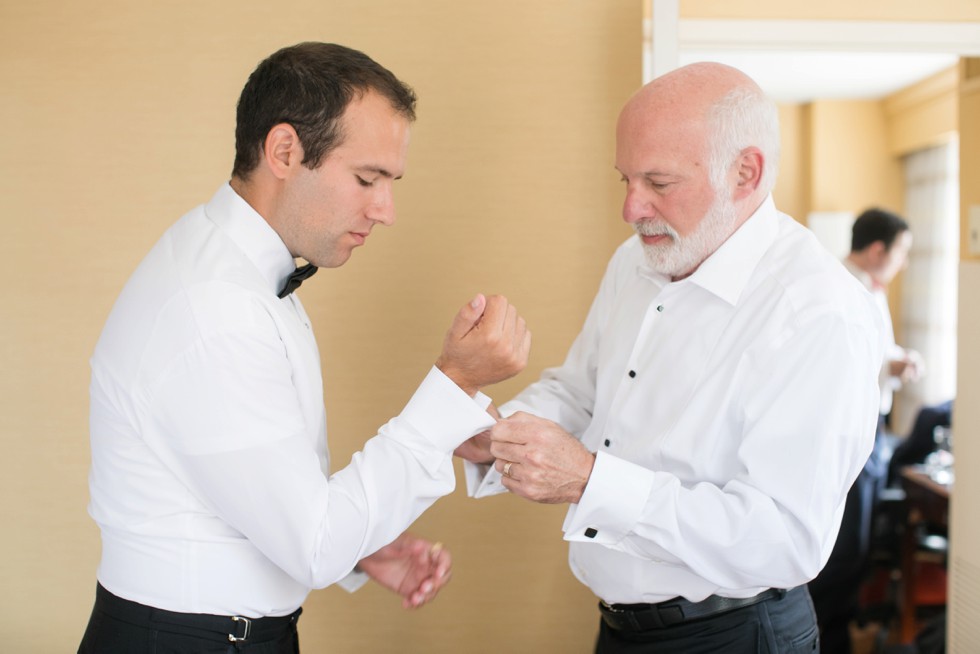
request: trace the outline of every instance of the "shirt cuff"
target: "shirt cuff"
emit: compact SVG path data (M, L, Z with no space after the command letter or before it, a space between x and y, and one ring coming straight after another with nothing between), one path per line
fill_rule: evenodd
M369 581L369 576L365 572L355 569L346 576L335 583L349 593L353 593L359 589Z
M501 481L501 475L492 464L479 464L464 460L464 474L467 486L467 496L479 499L507 492Z
M596 455L595 465L580 501L577 505L571 505L563 526L566 541L595 543L610 545L618 543L633 530L641 517L653 486L653 474L649 469L600 451Z
M443 451L451 451L471 437L493 426L495 420L486 410L490 398L479 392L475 398L469 396L434 365L399 416L411 425L437 449Z

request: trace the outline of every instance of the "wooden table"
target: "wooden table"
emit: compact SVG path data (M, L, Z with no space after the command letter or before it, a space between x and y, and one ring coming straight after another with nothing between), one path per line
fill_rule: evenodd
M917 590L921 589L921 580L919 570L921 555L919 540L919 527L924 524L934 528L948 529L949 504L951 489L948 485L936 482L921 466L909 466L901 469L901 483L906 495L908 515L902 546L902 565L903 597L901 616L902 642L909 643L913 641L918 627L916 622Z

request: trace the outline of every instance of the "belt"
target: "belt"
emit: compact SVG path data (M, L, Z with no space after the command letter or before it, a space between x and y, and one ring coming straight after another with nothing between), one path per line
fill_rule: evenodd
M617 630L635 632L662 628L739 609L772 599L782 598L788 591L780 589L768 589L754 596L745 598L730 598L713 595L699 602L691 602L681 597L655 604L608 604L604 601L600 601L599 606L603 621L610 627Z
M173 612L130 601L114 595L99 584L96 591L95 609L122 621L160 631L182 634L220 642L244 643L273 640L281 636L297 622L302 608L287 616L275 617L249 618L242 616L229 616Z

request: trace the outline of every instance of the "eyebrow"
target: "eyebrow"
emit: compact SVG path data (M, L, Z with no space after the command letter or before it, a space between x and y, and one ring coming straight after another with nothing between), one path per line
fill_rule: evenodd
M646 178L658 177L661 178L665 177L670 178L675 178L680 176L676 173L662 171L650 170L638 173L638 176ZM621 175L626 176L626 173L622 171L617 167L614 166L614 170Z
M396 177L389 171L381 167L368 165L366 166L358 166L354 169L359 172L372 172L389 179L398 180L403 177L400 175Z

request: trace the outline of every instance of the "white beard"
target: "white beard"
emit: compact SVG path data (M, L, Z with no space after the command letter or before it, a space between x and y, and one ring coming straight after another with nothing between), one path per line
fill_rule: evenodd
M682 237L671 227L659 219L644 220L634 224L634 230L642 236L667 235L670 240L667 244L653 245L643 244L644 252L647 262L655 271L675 279L681 278L690 274L722 244L732 233L736 218L736 209L734 203L727 201L719 195L695 229L689 235Z

